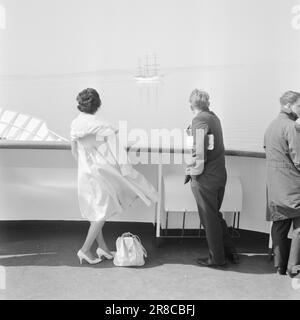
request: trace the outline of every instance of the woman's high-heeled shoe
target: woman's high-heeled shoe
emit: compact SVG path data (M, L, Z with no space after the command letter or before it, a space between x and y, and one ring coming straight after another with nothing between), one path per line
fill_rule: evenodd
M91 259L80 250L79 250L77 254L78 257L80 261L80 263L81 265L84 260L90 264L96 264L101 262L103 260L100 257L96 259Z
M97 254L100 259L102 255L103 256L105 257L105 258L110 260L114 258L114 254L110 254L103 250L102 248L98 247L96 251Z

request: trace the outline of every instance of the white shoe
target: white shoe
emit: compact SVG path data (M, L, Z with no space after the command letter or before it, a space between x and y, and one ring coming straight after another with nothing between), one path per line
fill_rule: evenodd
M80 250L79 250L77 254L78 257L80 261L80 263L81 265L84 260L90 264L97 264L101 262L103 260L99 258L95 259L91 259Z
M113 252L109 253L108 253L101 248L99 246L96 251L97 254L100 259L102 255L103 256L105 257L105 258L110 260L114 258L114 254Z

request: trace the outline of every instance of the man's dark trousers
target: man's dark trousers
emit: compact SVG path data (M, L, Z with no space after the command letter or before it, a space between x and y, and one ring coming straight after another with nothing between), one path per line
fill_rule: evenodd
M271 233L273 242L274 254L274 263L275 267L287 267L291 271L293 266L300 265L300 219L298 216L297 218L281 220L273 222L272 227ZM288 239L288 235L292 222L294 229L292 235L292 242Z
M224 195L225 189L225 185L213 184L211 183L207 184L203 176L199 179L196 177L192 177L191 188L197 203L200 220L204 227L206 232L206 237L208 245L210 257L213 263L222 264L225 262L226 255L236 252L233 242L229 233L227 225L220 211Z

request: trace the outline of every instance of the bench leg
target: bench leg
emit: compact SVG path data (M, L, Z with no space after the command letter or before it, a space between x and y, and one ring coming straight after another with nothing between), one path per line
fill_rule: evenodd
M240 238L240 233L238 232L239 226L240 214L239 210L238 212L234 211L233 219L232 232L232 238Z
M168 228L168 223L169 211L167 211L166 214L166 225L165 232L165 236L167 236Z
M183 221L182 228L181 237L184 237L185 221L186 215L186 211L184 211L183 214Z

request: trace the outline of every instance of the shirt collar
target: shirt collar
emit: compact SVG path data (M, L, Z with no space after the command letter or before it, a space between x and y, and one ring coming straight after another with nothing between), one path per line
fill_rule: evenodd
M291 120L296 121L298 118L298 116L293 112L291 110L284 107L281 107L281 111L280 114L284 114L288 116Z

